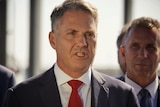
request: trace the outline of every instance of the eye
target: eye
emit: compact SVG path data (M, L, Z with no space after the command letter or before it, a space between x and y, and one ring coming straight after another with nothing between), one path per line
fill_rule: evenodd
M86 32L85 35L86 37L90 37L95 38L95 34L92 32Z
M152 50L156 50L156 47L154 45L150 44L149 45L148 44L146 48Z
M67 34L72 36L76 34L76 30L72 30L67 33Z
M131 48L136 49L140 48L138 47L140 46L136 43L133 43L131 46Z

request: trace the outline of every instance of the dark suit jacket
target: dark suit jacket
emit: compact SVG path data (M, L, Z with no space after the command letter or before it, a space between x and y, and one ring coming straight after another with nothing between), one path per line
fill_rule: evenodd
M22 83L21 83L15 87L10 89L8 92L8 98L7 96L5 107L62 107L62 106L58 89L54 72L54 67L52 67L52 68L40 75L32 78ZM91 90L91 107L137 107L138 102L136 98L135 100L135 96L131 87L123 82L120 81L114 78L101 74L96 71L92 70Z
M159 79L159 84L157 92L158 90L158 98L157 103L157 107L160 107L160 76L158 77ZM120 76L116 78L120 80L124 82L125 82L125 77L124 76Z
M2 104L5 96L8 89L9 88L13 86L14 84L15 86L15 78L13 72L10 70L1 65L0 66L0 107L2 107Z

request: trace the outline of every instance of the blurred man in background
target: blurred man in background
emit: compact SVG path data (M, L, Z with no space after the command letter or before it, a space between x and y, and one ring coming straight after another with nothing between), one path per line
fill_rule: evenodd
M120 78L122 80L134 87L136 93L138 97L141 107L160 107L160 82L158 78L158 67L160 60L160 23L155 19L147 17L142 17L132 21L130 26L129 26L127 31L125 35L125 40L123 45L121 45L120 50L125 60L126 66L126 74Z

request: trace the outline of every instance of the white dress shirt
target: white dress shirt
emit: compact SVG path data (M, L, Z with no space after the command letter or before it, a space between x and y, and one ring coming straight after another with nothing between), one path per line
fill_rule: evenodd
M157 89L158 91L158 76L153 82L146 87L144 88L146 89L150 92L151 98L152 107L157 107L158 92ZM139 93L139 91L143 88L137 84L133 81L126 76L128 75L125 75L125 82L133 87L138 98L140 97L138 93Z
M91 68L83 75L79 78L75 78L77 79L71 77L65 73L59 68L57 64L55 64L54 70L57 83L60 95L61 101L63 107L68 107L68 104L70 96L72 89L68 84L67 82L74 79L77 80L79 80L83 82L83 84L79 87L78 91L80 96L83 103L83 107L91 107Z

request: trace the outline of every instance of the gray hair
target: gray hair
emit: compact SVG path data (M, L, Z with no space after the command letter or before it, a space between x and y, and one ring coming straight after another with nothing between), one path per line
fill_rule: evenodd
M158 41L157 41L160 48L160 22L156 19L149 17L141 17L139 18L138 18L132 21L127 31L126 36L127 37L129 33L132 28L143 27L149 29L151 29L156 28L158 32L157 31Z
M51 14L50 19L51 17L51 27L52 31L54 31L56 27L56 24L58 21L63 15L66 11L71 10L80 10L88 13L91 14L95 21L97 27L98 19L98 13L96 7L95 7L89 3L82 0L67 0L65 1L60 5L54 8L54 9Z

